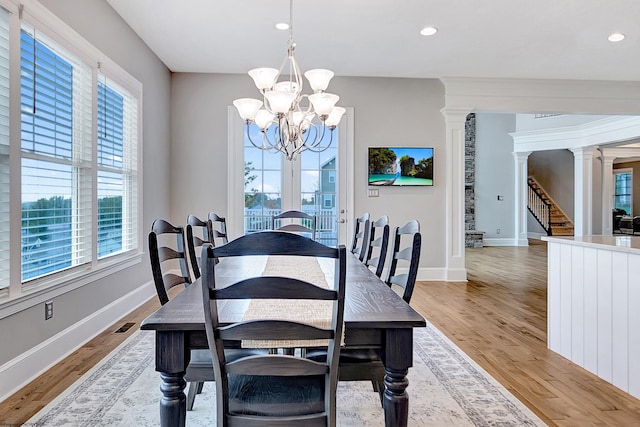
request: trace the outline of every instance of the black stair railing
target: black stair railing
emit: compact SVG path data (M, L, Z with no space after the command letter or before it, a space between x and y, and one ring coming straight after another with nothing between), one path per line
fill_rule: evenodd
M547 201L545 199L541 190L530 182L528 182L528 209L550 237L552 235L551 220L551 204Z

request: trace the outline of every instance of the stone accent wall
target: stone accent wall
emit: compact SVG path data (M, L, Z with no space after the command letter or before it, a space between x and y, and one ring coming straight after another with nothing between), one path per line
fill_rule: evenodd
M465 247L473 247L471 248L483 247L483 239L484 233L476 230L475 215L475 157L476 135L476 117L474 113L470 113L466 118L465 129L465 235Z

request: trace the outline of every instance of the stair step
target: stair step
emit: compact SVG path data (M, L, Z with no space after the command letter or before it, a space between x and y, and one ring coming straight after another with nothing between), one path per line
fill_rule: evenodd
M530 186L537 194L542 201L550 205L549 209L550 233L552 235L570 236L574 235L574 230L573 223L551 199L546 193L542 187L537 183L533 177L529 177L528 180Z
M572 229L563 229L557 230L553 229L552 231L552 235L555 236L573 236L574 234L574 230Z

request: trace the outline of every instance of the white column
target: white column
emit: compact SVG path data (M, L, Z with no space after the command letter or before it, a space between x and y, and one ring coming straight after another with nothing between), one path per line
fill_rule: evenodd
M597 147L586 147L572 148L571 150L574 154L574 234L576 237L592 235L593 204L593 153Z
M515 237L517 246L528 246L528 230L527 225L528 211L527 207L528 201L528 157L532 152L513 152L515 164L515 195L514 199L515 203Z
M612 235L613 231L613 222L612 218L613 202L613 162L617 155L612 155L603 150L603 155L601 156L602 166L602 198L601 202L602 208L602 235Z
M473 110L470 108L445 108L441 110L445 118L446 126L446 177L445 181L446 191L446 262L445 281L467 281L465 262L465 190L464 186L465 168L465 126L466 116Z

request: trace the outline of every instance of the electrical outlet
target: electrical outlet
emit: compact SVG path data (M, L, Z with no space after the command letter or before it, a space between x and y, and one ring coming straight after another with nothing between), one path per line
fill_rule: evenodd
M53 301L47 301L49 302L45 302L45 320L48 320L52 318L53 316Z
M496 231L496 234L500 234L501 232L502 231L498 228Z

